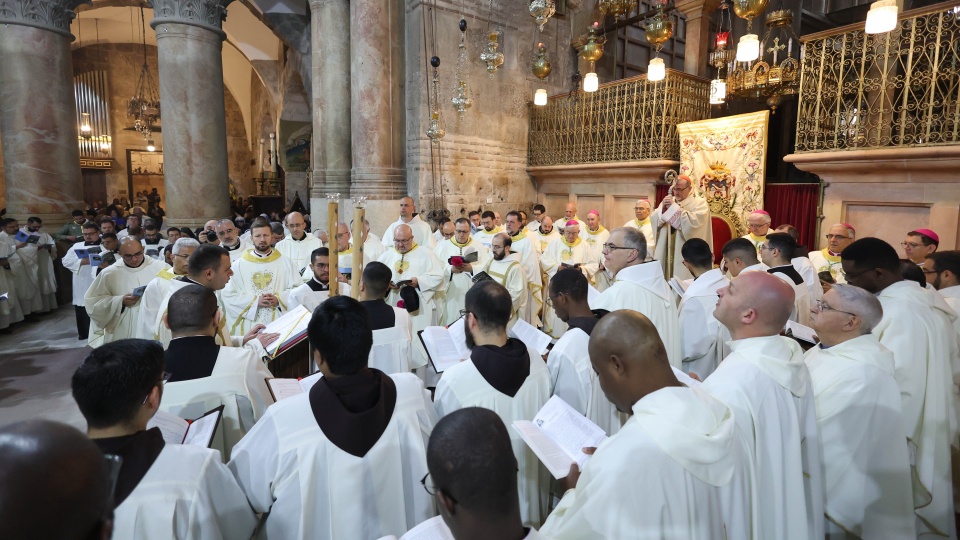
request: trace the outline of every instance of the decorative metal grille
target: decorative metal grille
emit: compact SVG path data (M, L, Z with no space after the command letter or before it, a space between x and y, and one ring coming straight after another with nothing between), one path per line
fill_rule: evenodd
M80 157L86 160L110 160L113 156L113 151L110 127L107 75L105 71L90 71L74 76L74 86L78 127L84 123L83 113L88 113L91 130L87 137L81 136L78 141L80 152ZM101 168L92 165L91 168Z
M531 106L529 135L528 164L534 166L618 162L659 159L679 159L679 141L676 124L708 118L710 111L708 102L709 81L669 69L666 79L653 83L647 81L645 75L622 80L601 86L597 92L555 96L543 107Z
M886 34L866 35L862 25L802 37L801 79L796 144L796 153L880 148L949 145L960 141L960 8L939 6L906 12L901 15L896 29Z

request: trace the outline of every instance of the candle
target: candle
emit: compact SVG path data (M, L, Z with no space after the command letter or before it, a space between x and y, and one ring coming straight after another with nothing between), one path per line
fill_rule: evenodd
M276 166L277 164L277 144L275 134L271 133L269 136L270 140L270 158L269 171L274 173L277 172Z
M260 137L259 142L258 161L259 171L261 174L264 170L264 139Z
M365 212L364 208L357 206L354 211L353 225L352 234L354 243L352 257L351 295L354 299L358 298L360 286L360 279L363 267L363 237Z
M338 227L338 202L331 199L328 205L328 226L329 248L329 296L333 297L338 295L338 278L339 274L338 255L338 243L336 238Z

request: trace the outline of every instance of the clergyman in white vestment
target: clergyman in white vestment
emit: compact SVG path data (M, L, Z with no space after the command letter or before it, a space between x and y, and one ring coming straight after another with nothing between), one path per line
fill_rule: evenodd
M742 524L730 538L781 539L798 539L823 538L823 492L819 442L813 393L809 374L803 362L802 351L796 341L779 335L788 320L793 304L793 288L780 279L766 272L743 272L719 292L719 301L714 314L718 321L729 329L732 339L728 344L731 352L700 387L728 405L733 411L738 433L749 452L752 520Z
M520 315L525 321L536 327L541 325L540 316L543 304L543 283L539 259L540 255L533 238L527 234L521 224L519 213L511 210L506 216L505 231L511 238L510 251L520 255L520 263L524 270L526 278L527 302L524 310Z
M844 249L855 240L856 231L850 224L838 223L831 226L826 235L828 246L818 251L809 252L809 258L817 273L829 272L837 283L847 283L842 264L841 256Z
M431 251L435 248L436 242L429 224L424 221L416 212L415 204L411 197L404 197L399 200L400 216L396 222L391 223L385 231L381 238L382 243L388 251L393 245L396 228L401 225L407 225L412 231L414 240L418 245L423 246Z
M92 222L86 222L82 230L83 239L73 244L64 255L61 260L62 265L72 274L72 301L76 314L79 340L86 340L88 336L90 320L84 305L84 297L95 277L94 271L91 267L89 257L80 258L77 254L77 250L85 250L95 245L97 250L101 249L99 231ZM3 271L0 269L0 284L3 280ZM0 285L0 294L6 292ZM4 306L0 305L0 311ZM4 318L0 316L0 322Z
M414 369L413 340L418 338L414 337L411 318L406 309L388 305L384 299L387 295L393 272L385 265L375 260L364 268L361 278L358 299L368 313L373 334L373 344L369 357L368 366L379 370L387 374L400 373L407 373Z
M471 358L443 371L435 393L435 405L439 418L464 407L481 407L493 410L508 426L517 420L532 420L551 395L549 373L540 355L530 350L520 340L507 337L506 328L512 311L509 292L501 285L488 279L475 285L467 294L465 328L467 345L471 350ZM549 473L516 430L511 430L510 436L518 465L519 496L522 520L525 526L538 527L546 516L549 502Z
M512 242L508 233L499 233L493 239L490 247L492 255L481 269L485 273L496 282L505 287L510 294L512 305L512 312L510 324L526 315L529 298L527 291L527 285L526 274L520 261L520 254L512 252Z
M725 507L723 502L742 501L728 507L743 508L742 500L747 496L741 489L746 471L731 409L699 388L683 386L673 373L657 330L649 319L634 311L624 310L605 315L590 337L590 358L605 391L618 409L633 413L621 430L598 445L581 472L574 463L569 476L561 480L563 497L542 528L544 534L555 539L596 539L657 538L711 539L734 538L727 534L734 524L748 519L742 511L738 515Z
M879 300L867 291L850 285L836 284L828 291L812 311L811 324L821 342L804 354L804 361L810 372L822 449L825 496L825 529L829 538L842 537L846 531L860 538L910 538L916 536L912 493L910 461L900 406L899 389L895 379L893 354L881 344L871 330L881 320L883 313Z
M482 268L490 257L489 249L470 235L471 228L469 221L465 218L459 218L454 223L454 237L443 241L438 244L435 251L437 257L444 268L444 275L448 282L446 289L442 296L442 304L440 308L439 325L449 325L459 318L459 311L463 309L466 292L473 285L472 276ZM464 257L471 252L476 253L477 260L471 263L464 261ZM460 261L460 265L452 264Z
M232 263L241 258L253 245L247 241L244 237L238 235L239 232L231 219L223 219L216 223L215 227L217 235L220 241L220 246L228 251ZM248 236L252 234L252 228L246 232Z
M681 336L682 371L696 373L702 381L714 372L726 353L725 338L727 334L724 327L717 321L713 314L718 298L717 291L730 283L719 268L713 268L713 257L707 244L702 239L690 239L682 247L683 264L694 277L694 281L688 286L679 303L679 325Z
M55 240L48 234L41 231L42 221L39 217L28 217L26 227L21 230L30 237L27 245L17 251L28 271L27 278L36 286L36 294L34 301L35 311L46 312L56 308L57 304L56 296L57 286L53 260L57 256Z
M353 298L337 296L318 306L308 331L315 361L323 376L309 391L272 404L266 414L235 448L229 464L255 512L270 512L259 537L280 539L299 538L338 540L342 538L376 539L386 535L401 535L415 525L435 515L433 499L417 482L426 475L426 445L436 417L421 381L412 374L387 375L366 366L373 338L363 307Z
M171 283L176 277L188 275L188 258L200 244L197 240L190 238L183 238L178 244L174 244L173 251L173 269L163 269L147 286L141 300L140 321L136 337L144 339L156 339L156 329L158 318L163 315L159 311L165 308L170 295Z
M652 254L656 252L656 240L650 220L651 210L651 205L649 199L638 199L635 204L635 218L625 223L622 227L630 227L638 229L642 232L647 241L648 250L648 254Z
M329 278L330 274L329 261L329 249L322 247L316 249L308 262L306 272L310 279L293 289L289 294L289 304L288 308L292 310L302 304L310 313L321 303L328 298L330 293ZM340 283L341 289L346 284ZM345 292L338 289L341 295Z
M165 443L159 427L147 429L148 422L159 409L164 391L163 377L164 359L163 350L156 342L137 339L127 339L108 343L92 352L75 373L72 380L73 397L87 422L89 436L104 454L117 455L122 459L114 493L114 537L165 540L172 538L250 538L257 520L232 474L223 463L219 452L203 446Z
M291 231L289 235L275 245L275 249L293 262L294 267L305 282L310 281L312 274L308 267L311 263L311 254L323 245L319 239L313 235L306 232L306 224L300 212L292 212L284 218L286 227Z
M674 266L672 275L682 279L687 279L691 277L682 264L681 246L688 240L694 238L701 238L713 249L712 226L710 210L705 199L697 195L691 179L684 175L680 175L674 185L673 193L664 198L660 205L650 217L651 225L656 232L656 246L655 257L666 270L667 258L667 239L669 234L674 233L674 239L672 243ZM662 217L672 204L678 204L680 208L668 224Z

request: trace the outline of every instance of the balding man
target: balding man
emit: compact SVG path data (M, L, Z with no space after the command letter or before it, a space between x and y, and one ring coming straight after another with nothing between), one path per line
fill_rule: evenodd
M590 360L606 396L618 409L632 415L620 431L601 444L586 463L581 475L575 464L571 466L571 474L561 482L563 488L569 488L542 528L543 534L556 539L603 538L661 538L713 539L728 537L732 525L746 516L725 511L723 504L742 500L747 496L734 487L743 483L745 468L730 408L697 387L686 387L677 380L655 326L649 319L636 312L625 310L606 315L597 325L589 341Z
M493 410L508 425L517 420L532 420L550 397L551 391L549 373L539 354L530 350L518 339L508 338L506 328L512 312L510 293L500 284L487 280L477 284L467 293L465 301L465 324L466 344L471 350L471 358L445 370L435 392L435 407L440 418L462 408L477 406ZM527 526L539 526L547 512L549 500L549 474L516 431L511 430L511 439L515 456L518 462L519 493L522 521Z
M757 251L749 240L742 238L736 238L728 241L722 248L722 260L720 268L722 271L729 272L730 276L734 278L745 272L755 271L766 272L769 268L760 261L757 254Z
M819 344L805 353L804 361L809 370L814 394L823 459L822 463L825 492L825 529L829 538L842 537L848 532L859 538L909 538L916 537L909 455L906 443L893 355L871 332L884 315L881 304L873 294L852 285L836 284L812 308L811 325L820 340Z
M602 256L602 245L608 240L610 233L601 223L599 210L591 210L587 213L586 222L586 227L580 228L580 235L589 246L593 252L595 257L598 259Z
M566 225L566 223L572 220L577 222L581 229L585 229L585 222L578 217L577 212L577 207L576 203L570 202L566 204L563 217L555 220L555 225L562 231Z
M634 207L635 215L635 219L630 220L623 225L623 227L630 227L638 229L642 232L647 240L648 252L655 253L655 239L654 232L650 223L650 217L652 209L650 201L645 198L637 200Z
M561 236L558 228L554 227L553 219L546 215L543 215L540 225L536 230L533 236L538 244L538 250L542 253L546 250L550 242Z
M673 185L672 193L667 195L651 216L651 226L656 232L656 245L655 258L663 266L665 275L671 274L679 279L688 279L692 277L682 264L681 246L690 238L702 238L712 248L712 228L710 211L705 199L697 195L691 178L681 174ZM667 254L666 250L667 240L669 234L674 234L673 247L673 255L674 267L671 273L666 271ZM674 204L679 205L679 211L673 215L668 224L662 217Z
M363 234L362 238L359 242L351 236L351 246L355 245L359 243L363 245L364 264L378 260L379 256L383 254L386 249L381 240L378 236L370 231L370 225L368 219L363 219ZM354 225L353 219L349 224L351 232ZM353 247L349 248L352 252Z
M551 278L560 270L564 268L572 268L581 271L588 281L592 281L597 273L599 265L596 252L585 240L580 233L579 225L571 220L566 226L562 236L551 242L540 258L541 269L547 280ZM543 331L555 338L562 336L567 328L567 324L558 317L548 301L543 309Z
M838 223L831 226L826 235L828 246L820 250L809 253L809 258L817 273L828 271L837 283L846 283L845 275L841 263L841 255L844 249L855 240L856 231L851 225L844 223Z
M289 236L278 242L275 247L283 255L292 261L303 282L308 282L313 277L313 273L309 270L311 252L323 246L318 238L306 232L306 223L299 212L292 212L285 217L285 223L290 232Z
M110 540L113 530L113 498L110 492L110 466L96 446L84 435L72 427L51 421L33 420L0 427L0 537L8 539Z
M739 435L746 442L752 467L750 485L754 490L752 512L753 534L731 534L730 538L757 538L800 539L823 538L823 496L818 434L810 376L802 361L802 351L796 341L779 335L790 316L794 303L794 289L782 280L764 272L743 272L718 292L719 298L714 315L731 333L730 353L701 387L731 407Z
M639 230L631 228L618 228L611 232L610 238L603 248L604 266L614 276L614 283L600 295L590 307L612 311L628 309L642 313L652 321L660 331L671 365L679 368L681 364L680 337L677 306L672 293L666 283L660 263L652 261L648 262L645 237Z
M953 386L956 382L957 340L952 328L949 310L945 304L934 302L931 293L902 279L898 254L894 248L882 240L868 237L849 244L842 252L842 267L848 283L876 294L883 308L883 318L873 330L881 344L893 352L896 378L898 384L907 437L915 450L915 466L917 478L914 489L914 500L930 502L915 510L921 521L920 533L931 530L942 531L950 537L956 537L953 509L950 448L956 436L955 408Z
M331 269L331 275L336 276L335 270L343 277L345 282L349 282L348 276L352 276L354 270L353 265L353 257L355 249L350 230L346 223L340 222L337 227L337 231L335 238L337 246L338 258L338 269ZM368 252L368 246L371 242L364 242L361 265L356 271L362 273L363 267L371 262L376 261L379 255L383 253L382 245L378 241L376 249ZM350 294L348 292L340 294Z
M162 308L170 290L172 281L178 277L188 275L188 260L190 256L200 244L197 240L190 238L182 238L173 245L172 256L173 263L172 272L168 269L161 270L155 278L151 280L144 292L141 301L140 319L136 337L144 339L155 339L155 328L158 317L158 311Z
M231 263L241 258L245 252L253 246L239 236L239 232L231 219L222 219L217 222L216 228L216 232L220 242L220 246L227 250L230 253Z
M486 273L490 278L506 288L511 296L512 306L512 312L510 320L510 326L518 319L524 317L529 299L527 289L526 276L520 261L520 255L512 251L512 241L509 233L499 233L493 237L490 248L491 256L481 268L482 272Z
M127 237L122 241L119 253L122 259L120 263L109 266L96 277L85 294L84 303L91 320L91 324L89 346L94 347L116 340L135 337L139 331L141 307L141 298L146 286L163 270L170 269L166 263L145 256L143 246L137 238Z
M760 247L763 243L770 229L771 221L771 216L766 210L753 210L747 218L747 225L748 233L741 237L748 240L753 244L760 256Z
M401 225L407 225L413 232L413 237L416 244L424 247L431 251L435 248L435 242L430 225L421 219L421 217L417 214L414 200L408 196L400 199L399 204L400 216L396 222L390 224L382 236L382 243L388 249L393 245L395 229Z

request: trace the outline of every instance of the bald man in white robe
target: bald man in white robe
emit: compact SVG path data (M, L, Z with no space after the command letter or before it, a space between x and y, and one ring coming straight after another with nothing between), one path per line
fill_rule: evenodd
M284 217L284 223L290 234L276 244L275 248L283 255L292 261L303 282L309 281L313 276L309 268L311 255L314 250L323 246L318 238L306 232L306 224L300 212L292 212Z
M636 218L625 223L622 227L631 227L640 230L644 235L647 240L648 250L649 255L655 253L656 240L650 219L652 208L649 199L638 199L635 204L634 209Z
M432 250L435 248L436 244L430 225L423 220L416 212L416 207L412 197L402 197L399 202L400 216L397 221L390 224L381 237L381 241L387 251L393 246L394 233L397 226L406 224L413 232L415 242L419 245Z
M710 211L705 199L695 194L695 188L691 179L684 175L680 175L673 187L672 193L664 198L660 205L653 213L650 218L651 225L656 232L656 249L654 258L663 266L665 275L675 276L679 279L688 279L692 277L682 264L682 256L680 252L683 243L692 238L701 238L712 247L712 228ZM666 271L667 257L666 247L668 235L674 233L672 244L674 265L672 273ZM673 215L668 224L662 217L674 203L680 206L679 212Z

